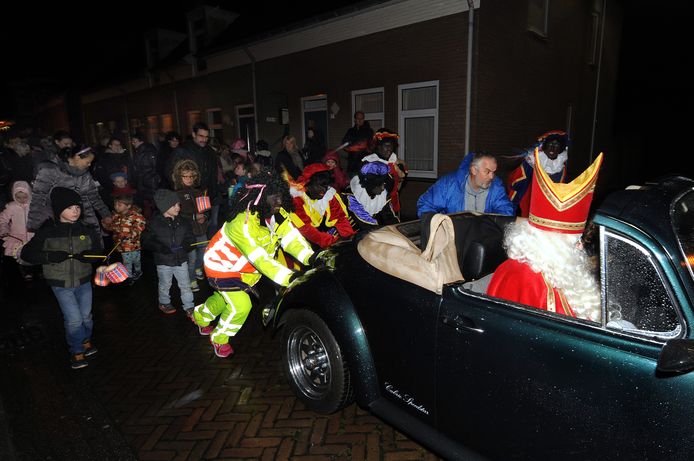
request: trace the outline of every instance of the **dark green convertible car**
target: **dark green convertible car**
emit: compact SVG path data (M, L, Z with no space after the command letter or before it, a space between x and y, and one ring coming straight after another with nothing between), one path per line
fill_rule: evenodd
M675 177L613 193L597 208L592 221L592 250L602 294L602 318L599 323L565 316L487 296L485 288L495 268L506 258L501 244L504 225L513 218L465 213L430 216L426 219L388 226L335 246L320 255L317 267L293 283L265 319L281 332L285 371L293 389L308 408L321 413L333 413L353 400L447 459L592 459L694 459L694 180Z

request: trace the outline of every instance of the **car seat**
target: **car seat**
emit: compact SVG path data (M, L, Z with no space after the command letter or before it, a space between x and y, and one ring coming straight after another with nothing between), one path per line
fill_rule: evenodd
M463 212L450 215L454 227L455 237L455 243L458 263L465 280L475 280L493 272L507 258L503 245L503 238L505 226L515 221L516 217L510 216L487 214L482 214L471 212ZM434 214L424 214L421 219L422 233L422 242L427 242L429 222Z

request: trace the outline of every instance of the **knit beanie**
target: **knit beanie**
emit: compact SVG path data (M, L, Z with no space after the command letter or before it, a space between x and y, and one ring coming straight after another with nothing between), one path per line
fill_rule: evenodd
M51 207L52 207L54 218L58 220L63 211L67 208L74 205L82 206L81 196L76 192L74 190L62 187L54 187L50 194Z
M112 173L110 176L111 181L113 181L117 178L121 177L126 180L128 179L128 175L124 172L114 172L116 173Z
M161 211L162 215L164 213L175 204L181 202L176 192L166 189L156 189L154 196L154 201L157 207Z

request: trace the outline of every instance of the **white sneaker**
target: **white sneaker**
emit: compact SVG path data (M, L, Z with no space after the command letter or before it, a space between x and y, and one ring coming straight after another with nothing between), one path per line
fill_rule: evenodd
M196 292L198 292L200 289L198 282L195 280L193 280L190 285L191 289L191 291Z
M195 271L195 276L197 280L204 280L205 276L205 275L202 269L200 268L196 268Z

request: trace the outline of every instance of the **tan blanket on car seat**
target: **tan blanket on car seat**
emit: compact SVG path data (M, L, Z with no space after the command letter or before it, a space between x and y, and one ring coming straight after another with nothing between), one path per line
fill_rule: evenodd
M441 295L443 284L463 280L463 276L458 265L454 234L454 228L450 217L442 214L436 214L432 219L430 225L430 237L424 251L420 251L418 247L396 229L396 225L387 226L371 232L358 243L358 251L362 258L376 268L386 273L417 285Z

